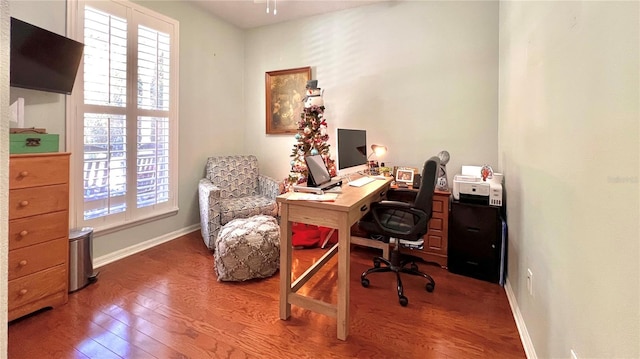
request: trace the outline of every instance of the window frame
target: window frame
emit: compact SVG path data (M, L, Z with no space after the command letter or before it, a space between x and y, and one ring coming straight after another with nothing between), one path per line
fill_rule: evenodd
M84 105L84 56L79 67L72 95L66 97L66 148L71 152L70 189L70 227L92 226L95 233L108 233L173 215L178 212L178 152L179 40L179 22L176 20L126 0L93 1L89 0L67 0L67 36L84 43L84 9L85 5L125 18L127 22L127 106L123 109L127 119L127 165L128 171L136 171L137 145L137 127L138 117L169 117L169 198L166 202L142 208L136 207L136 183L127 181L127 208L125 212L84 221L84 183L83 179L84 165L84 113L121 113L108 106ZM171 39L170 46L170 58L169 111L138 108L137 101L137 41L139 24L169 34Z

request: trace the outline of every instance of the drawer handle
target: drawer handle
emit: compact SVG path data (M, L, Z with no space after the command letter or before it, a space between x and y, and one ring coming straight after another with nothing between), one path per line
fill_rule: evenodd
M23 267L27 265L27 260L21 260L19 263L20 266Z
M19 234L22 238L23 237L27 236L29 232L26 230L21 231Z
M24 200L26 201L21 201L20 204L21 207L25 207L29 205L29 201L28 201Z
M359 209L363 212L366 211L368 208L366 204L364 205Z
M21 289L19 292L20 295L23 296L26 294L27 294L28 290L26 289Z
M380 197L384 197L386 195L386 191L382 191L380 194Z
M26 138L26 146L29 147L36 147L41 145L41 138Z
M29 174L29 172L27 171L23 171L18 174L22 177L27 177Z
M480 229L476 227L469 227L466 229L470 232L480 232Z

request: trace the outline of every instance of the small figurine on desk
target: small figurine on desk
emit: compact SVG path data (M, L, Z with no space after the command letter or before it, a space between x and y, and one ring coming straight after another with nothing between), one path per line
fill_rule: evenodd
M481 176L483 181L487 181L487 179L492 179L493 175L493 171L491 166L485 164L481 169Z
M370 160L368 164L369 170L369 174L372 175L378 175L379 173L378 171L379 167L378 162L373 160Z
M391 171L389 167L386 167L384 162L383 161L380 165L380 166L378 169L379 173L385 177L387 177L391 176Z

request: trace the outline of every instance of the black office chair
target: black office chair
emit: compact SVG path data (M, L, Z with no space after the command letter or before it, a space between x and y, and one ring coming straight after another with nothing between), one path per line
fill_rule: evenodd
M400 273L404 273L421 276L427 279L426 290L431 293L435 287L435 282L431 276L418 270L417 262L426 263L422 258L401 253L400 248L403 246L398 243L402 240L417 241L426 234L429 220L432 214L432 200L437 178L440 162L439 158L434 156L425 162L422 172L421 183L419 190L413 203L409 203L393 201L372 202L370 212L357 223L361 229L369 233L371 237L388 243L391 237L395 238L396 244L390 255L390 261L378 256L373 259L374 266L361 274L361 283L364 288L368 287L370 283L367 275L379 272L395 272L397 279L397 290L400 304L405 307L408 303L408 298L404 296Z

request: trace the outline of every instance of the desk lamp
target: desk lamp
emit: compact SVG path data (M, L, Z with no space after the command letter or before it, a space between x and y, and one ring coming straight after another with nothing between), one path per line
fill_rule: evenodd
M377 161L369 161L369 158L375 154L377 159L378 158L385 154L387 150L387 146L374 144L372 145L371 146L372 152L367 158L369 162L370 174L375 175L379 174L378 171L378 165Z
M379 157L385 154L387 150L387 147L383 145L378 145L374 144L370 146L373 152L369 157L374 154L376 154L377 157Z

